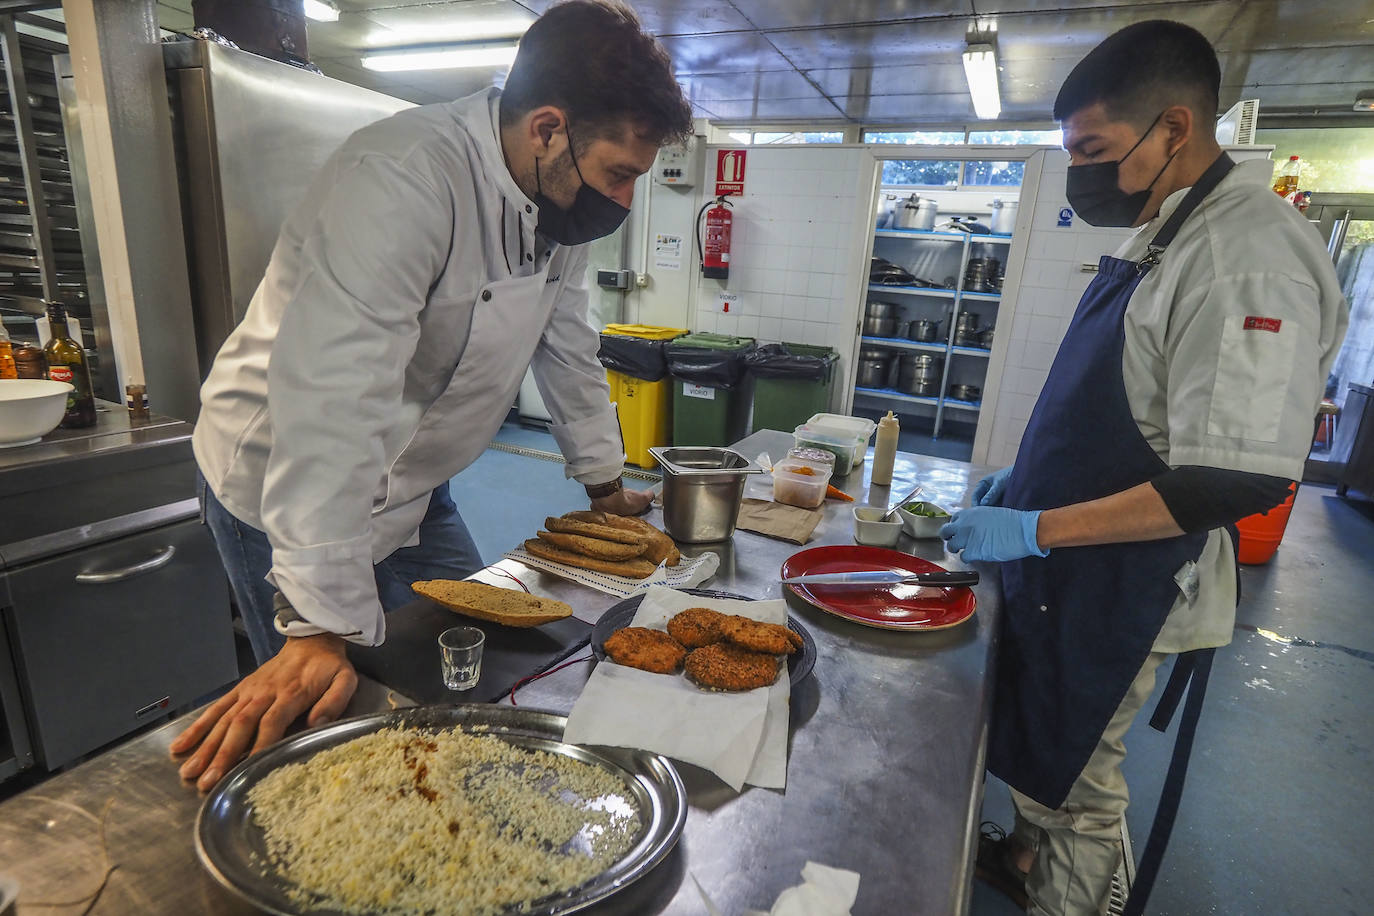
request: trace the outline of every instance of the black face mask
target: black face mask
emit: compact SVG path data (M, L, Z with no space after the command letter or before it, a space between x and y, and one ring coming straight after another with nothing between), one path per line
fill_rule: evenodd
M1179 151L1171 156L1145 189L1134 193L1125 192L1119 185L1119 167L1140 145L1149 134L1162 116L1162 111L1133 147L1119 160L1108 162L1071 166L1067 168L1066 193L1070 205L1088 224L1099 227L1128 227L1134 224L1149 200L1153 187Z
M577 245L610 235L623 223L630 211L590 186L581 175L572 146L572 138L569 130L569 154L581 185L576 194L571 207L565 210L543 194L539 173L539 160L535 162L537 192L533 201L539 208L537 230L554 242L565 245Z

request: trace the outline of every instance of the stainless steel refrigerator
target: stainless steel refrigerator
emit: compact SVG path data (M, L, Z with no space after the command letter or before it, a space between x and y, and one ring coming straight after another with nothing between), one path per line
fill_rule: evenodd
M328 156L353 132L413 104L383 94L210 41L184 40L163 45L174 132L196 335L183 351L158 357L195 361L203 379L224 339L243 316L264 273L282 223ZM70 58L57 58L59 93L73 160L72 169L87 270L92 287L101 283L89 188L83 157Z

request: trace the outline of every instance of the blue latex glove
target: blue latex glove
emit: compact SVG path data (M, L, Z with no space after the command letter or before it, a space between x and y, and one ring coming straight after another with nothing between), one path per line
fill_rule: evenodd
M999 506L1002 501L1013 467L1008 466L981 479L976 486L973 495L973 505L978 506Z
M1040 511L1025 511L989 506L977 506L960 511L940 531L940 537L944 539L950 552L962 552L962 558L968 562L990 561L1005 562L1032 556L1046 556L1049 551L1040 549L1036 538Z

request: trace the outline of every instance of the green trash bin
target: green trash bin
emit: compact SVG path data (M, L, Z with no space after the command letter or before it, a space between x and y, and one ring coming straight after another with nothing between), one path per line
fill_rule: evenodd
M837 352L829 347L784 342L780 344L767 344L748 353L745 358L747 368L754 381L752 431L767 429L791 432L815 415L829 410L834 382Z
M673 402L673 445L678 446L727 446L745 437L750 409L750 379L745 370L744 356L754 348L754 339L699 332L670 341L664 348L669 370L674 379Z

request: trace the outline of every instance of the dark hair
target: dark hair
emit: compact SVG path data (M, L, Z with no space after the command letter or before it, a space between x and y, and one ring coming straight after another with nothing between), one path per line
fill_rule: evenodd
M1054 119L1062 122L1091 104L1102 103L1110 119L1129 122L1143 129L1165 108L1179 104L1188 105L1199 118L1214 119L1217 112L1221 70L1214 49L1202 33L1184 24L1166 20L1150 20L1125 27L1102 41L1074 67L1058 93L1053 110Z
M618 136L628 125L640 137L660 144L684 140L692 134L692 110L673 74L671 59L661 45L643 30L636 14L619 0L567 0L548 9L524 34L504 87L500 107L500 122L506 127L536 108L550 104L561 108L576 127L576 146L583 149L595 137Z

